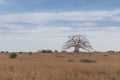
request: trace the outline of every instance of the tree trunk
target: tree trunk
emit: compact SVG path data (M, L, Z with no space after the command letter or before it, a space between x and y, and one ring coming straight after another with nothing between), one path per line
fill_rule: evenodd
M79 47L75 47L74 49L74 53L79 53Z

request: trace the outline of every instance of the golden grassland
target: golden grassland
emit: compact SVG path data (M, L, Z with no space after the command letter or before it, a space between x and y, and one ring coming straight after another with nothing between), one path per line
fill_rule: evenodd
M0 54L0 80L120 80L120 54L118 53L114 54L110 53L94 53L68 54L61 53L61 54L50 53L42 54L33 54L31 55L27 54L23 53L25 54L18 54L18 57L15 59L10 59L8 55L6 54ZM83 60L85 59L92 60L96 62L82 62L79 60Z

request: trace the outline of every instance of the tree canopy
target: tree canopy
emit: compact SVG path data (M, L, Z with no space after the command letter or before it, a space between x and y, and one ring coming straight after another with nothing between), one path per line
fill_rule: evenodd
M92 47L87 39L82 35L78 34L78 35L69 36L67 41L66 41L64 46L63 47L64 49L68 49L72 47L74 47L74 52L77 53L78 53L80 48L88 51L92 49Z

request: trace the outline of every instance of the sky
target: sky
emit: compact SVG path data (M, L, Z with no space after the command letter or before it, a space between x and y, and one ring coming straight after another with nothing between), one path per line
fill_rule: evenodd
M60 50L62 50L62 47L67 40L68 40L68 36L72 35L81 34L85 36L90 42L95 52L96 51L103 51L114 50L119 51L120 49L120 42L119 44L120 38L120 0L0 0L0 51L35 51L43 49Z

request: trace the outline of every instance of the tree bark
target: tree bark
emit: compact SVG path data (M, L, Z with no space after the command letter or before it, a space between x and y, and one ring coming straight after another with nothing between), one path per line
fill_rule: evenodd
M75 47L74 49L74 53L79 53L79 47Z

